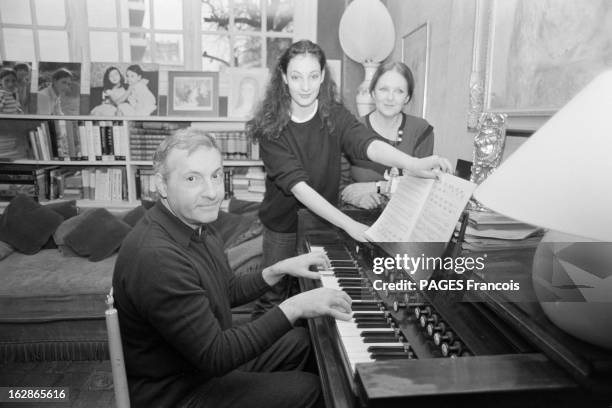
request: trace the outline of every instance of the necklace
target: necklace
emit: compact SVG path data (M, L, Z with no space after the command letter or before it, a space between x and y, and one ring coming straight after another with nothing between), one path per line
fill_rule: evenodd
M397 146L398 144L402 142L403 134L403 129L405 125L406 117L406 115L402 112L400 112L400 123L398 128L397 126L397 135L395 140L391 140L390 138L385 137L382 135L387 141L387 142L393 146ZM369 121L370 128L375 129L372 125L372 123L371 116L375 116L376 112L372 113L374 114L367 116L368 123ZM395 125L390 128L394 129Z

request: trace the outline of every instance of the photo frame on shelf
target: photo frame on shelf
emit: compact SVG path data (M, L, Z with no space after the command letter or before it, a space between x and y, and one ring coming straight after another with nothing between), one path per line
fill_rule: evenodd
M412 97L403 111L409 114L420 117L425 117L427 105L427 88L429 65L429 53L430 45L429 22L425 22L407 33L402 38L402 60L412 71L415 83L415 86Z
M228 117L233 118L248 119L252 118L254 111L264 94L268 78L268 72L267 68L256 68L252 69L236 68L226 68L223 73L226 77L229 86L228 103Z
M80 115L81 63L63 62L48 62L40 61L37 70L38 76L36 99L36 113L47 115Z
M215 72L187 71L168 71L168 107L167 112L168 116L188 116L217 117L219 114L219 74Z
M95 116L149 116L158 114L159 74L159 64L147 63L136 64L113 62L93 62L90 69L89 108L89 114ZM129 81L127 72L131 72ZM135 82L130 84L130 80Z
M468 127L474 129L476 118L482 111L508 113L508 130L536 130L598 74L609 68L609 62L612 57L612 46L609 40L612 35L612 25L605 23L612 15L612 2L591 2L584 4L563 0L555 4L555 12L551 12L542 2L533 2L526 0L477 0L473 66L470 82L470 111ZM567 27L582 27L579 31Z
M16 95L23 113L26 114L36 111L35 107L31 106L33 101L31 96L32 78L32 63L25 61L2 61L1 68L9 68L15 71L17 78L17 84Z

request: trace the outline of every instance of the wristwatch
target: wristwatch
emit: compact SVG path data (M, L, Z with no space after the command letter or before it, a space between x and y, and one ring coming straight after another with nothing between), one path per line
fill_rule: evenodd
M374 184L376 185L376 190L377 194L380 194L381 192L381 183L382 182L378 181Z

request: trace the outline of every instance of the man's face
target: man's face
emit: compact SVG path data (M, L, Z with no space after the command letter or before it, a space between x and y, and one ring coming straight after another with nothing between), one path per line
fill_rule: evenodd
M55 92L59 95L66 95L70 89L71 83L71 79L67 77L66 77L53 81L53 85Z
M170 208L180 220L193 227L212 222L217 219L221 203L224 197L224 176L221 155L217 150L205 147L201 147L190 154L187 150L173 149L168 156L166 161L168 172L165 180L158 175L158 187L161 194L166 196Z

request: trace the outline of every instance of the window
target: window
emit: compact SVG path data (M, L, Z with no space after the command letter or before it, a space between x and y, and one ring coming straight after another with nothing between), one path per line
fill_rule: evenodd
M67 5L64 0L0 0L0 19L2 38L1 51L3 60L30 61L37 59L48 61L70 61L68 34L66 27L68 18Z
M202 68L206 70L218 70L222 64L240 67L270 67L274 62L277 56L293 41L294 29L295 0L201 0L202 42L203 55L202 60Z
M317 0L0 0L0 56L3 60L88 62L92 61L151 62L158 63L170 69L207 70L219 70L222 65L241 67L271 67L277 56L296 38L315 38Z

